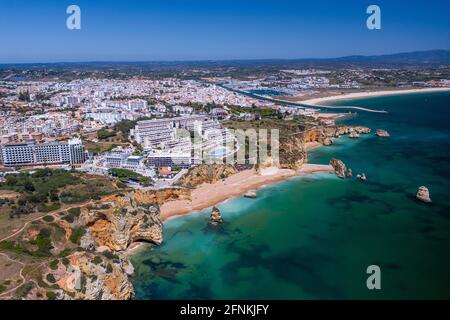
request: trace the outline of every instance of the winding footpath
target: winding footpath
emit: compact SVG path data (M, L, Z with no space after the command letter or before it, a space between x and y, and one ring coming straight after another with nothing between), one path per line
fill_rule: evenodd
M23 275L23 271L25 267L25 265L23 262L10 258L7 254L0 252L0 255L11 261L20 265L21 265L21 268L19 274L22 281L16 286L0 294L0 297L7 295L13 292L18 288L25 283L26 279Z

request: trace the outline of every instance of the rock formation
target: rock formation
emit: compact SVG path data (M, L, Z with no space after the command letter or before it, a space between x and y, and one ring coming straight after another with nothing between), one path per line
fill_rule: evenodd
M256 191L254 190L249 190L248 192L244 194L244 197L254 199L257 197Z
M359 174L357 174L356 178L361 181L363 181L363 182L367 180L367 178L365 174L363 173Z
M95 242L95 247L105 246L114 251L121 251L127 249L132 242L141 241L147 241L159 244L162 242L162 223L160 219L160 213L159 204L172 199L189 199L189 193L184 189L164 189L166 190L144 192L139 190L130 194L118 196L112 196L109 201L105 201L83 208L81 215L82 222L88 227L88 234L82 240L82 245L91 248L92 245L87 237L91 235Z
M376 135L379 137L390 137L390 134L385 130L381 129L377 129L376 131Z
M331 159L329 164L334 168L336 175L340 178L345 179L347 176L347 168L345 164L344 164L342 160L334 159L335 158Z
M351 168L350 168L347 170L346 177L353 177L353 173Z
M128 277L129 273L132 268L131 263L126 259L118 256L113 261L99 255L95 256L85 252L81 252L72 256L66 270L66 273L62 275L58 281L58 285L66 291L72 293L72 298L88 300L130 300L134 295L134 291L133 286Z
M416 198L423 202L427 203L431 203L432 201L430 197L430 194L428 188L424 186L420 186L418 190L416 196Z
M210 220L211 224L215 225L224 223L223 222L223 219L222 219L220 210L215 206L214 206L211 213Z
M323 145L325 146L329 146L333 144L333 140L331 138L327 137L323 140Z
M213 183L226 178L238 172L232 165L228 164L204 164L202 165L196 166L190 169L186 175L183 178L181 182L182 186L190 188L193 188L204 183Z
M352 131L349 135L350 138L358 138L360 137L360 133L359 135L356 131Z

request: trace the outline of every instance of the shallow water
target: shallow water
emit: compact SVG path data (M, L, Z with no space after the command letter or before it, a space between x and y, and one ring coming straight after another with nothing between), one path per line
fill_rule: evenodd
M217 228L208 225L209 209L187 216L170 220L165 225L163 245L143 251L132 258L137 272L133 279L137 299L351 299L450 298L450 167L447 163L450 159L450 93L434 93L352 100L351 105L388 110L389 114L362 113L345 121L345 123L387 129L391 134L391 138L377 138L373 134L359 139L340 138L333 146L316 149L308 156L311 163L327 163L333 157L341 159L356 173L364 172L369 180L365 184L353 179L342 180L330 174L305 175L259 190L257 199L236 198L219 205L225 223ZM373 264L380 265L382 290L371 291L366 288L366 267ZM413 197L420 185L428 186L434 203L429 205L421 203ZM349 101L343 101L335 104L349 105Z

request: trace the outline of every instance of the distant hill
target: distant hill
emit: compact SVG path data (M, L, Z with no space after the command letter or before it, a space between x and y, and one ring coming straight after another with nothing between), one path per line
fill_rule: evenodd
M280 59L214 60L168 61L97 61L75 62L39 63L30 63L0 64L0 69L8 69L12 68L17 69L86 69L133 69L156 70L163 70L180 69L199 66L204 68L243 66L247 67L264 66L286 66L284 67L299 65L345 65L353 64L366 65L400 65L404 64L415 65L423 65L450 64L450 50L430 50L381 55L373 55L369 56L357 55L332 58L312 58L290 59Z
M450 63L450 50L432 50L430 51L421 51L401 53L385 55L365 56L349 56L331 59L324 59L331 61L353 63L372 63L395 64L446 64Z

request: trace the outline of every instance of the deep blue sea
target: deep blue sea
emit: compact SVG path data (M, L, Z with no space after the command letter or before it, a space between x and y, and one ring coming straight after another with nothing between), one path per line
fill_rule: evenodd
M309 162L327 164L332 157L342 159L355 173L364 172L369 180L365 183L352 179L342 180L331 174L317 174L298 177L259 190L257 199L235 198L219 205L225 223L219 227L208 226L210 209L167 221L164 230L164 242L161 246L143 250L132 258L137 273L133 278L137 299L385 299L450 298L450 93L426 93L344 101L334 104L359 106L388 110L389 114L361 113L353 117L345 119L345 123L386 129L392 134L390 138L378 138L373 134L356 139L339 138L333 146L320 148L309 154ZM381 267L381 290L368 290L366 284L368 266L374 264ZM429 187L433 204L424 204L415 199L416 190L423 185Z

